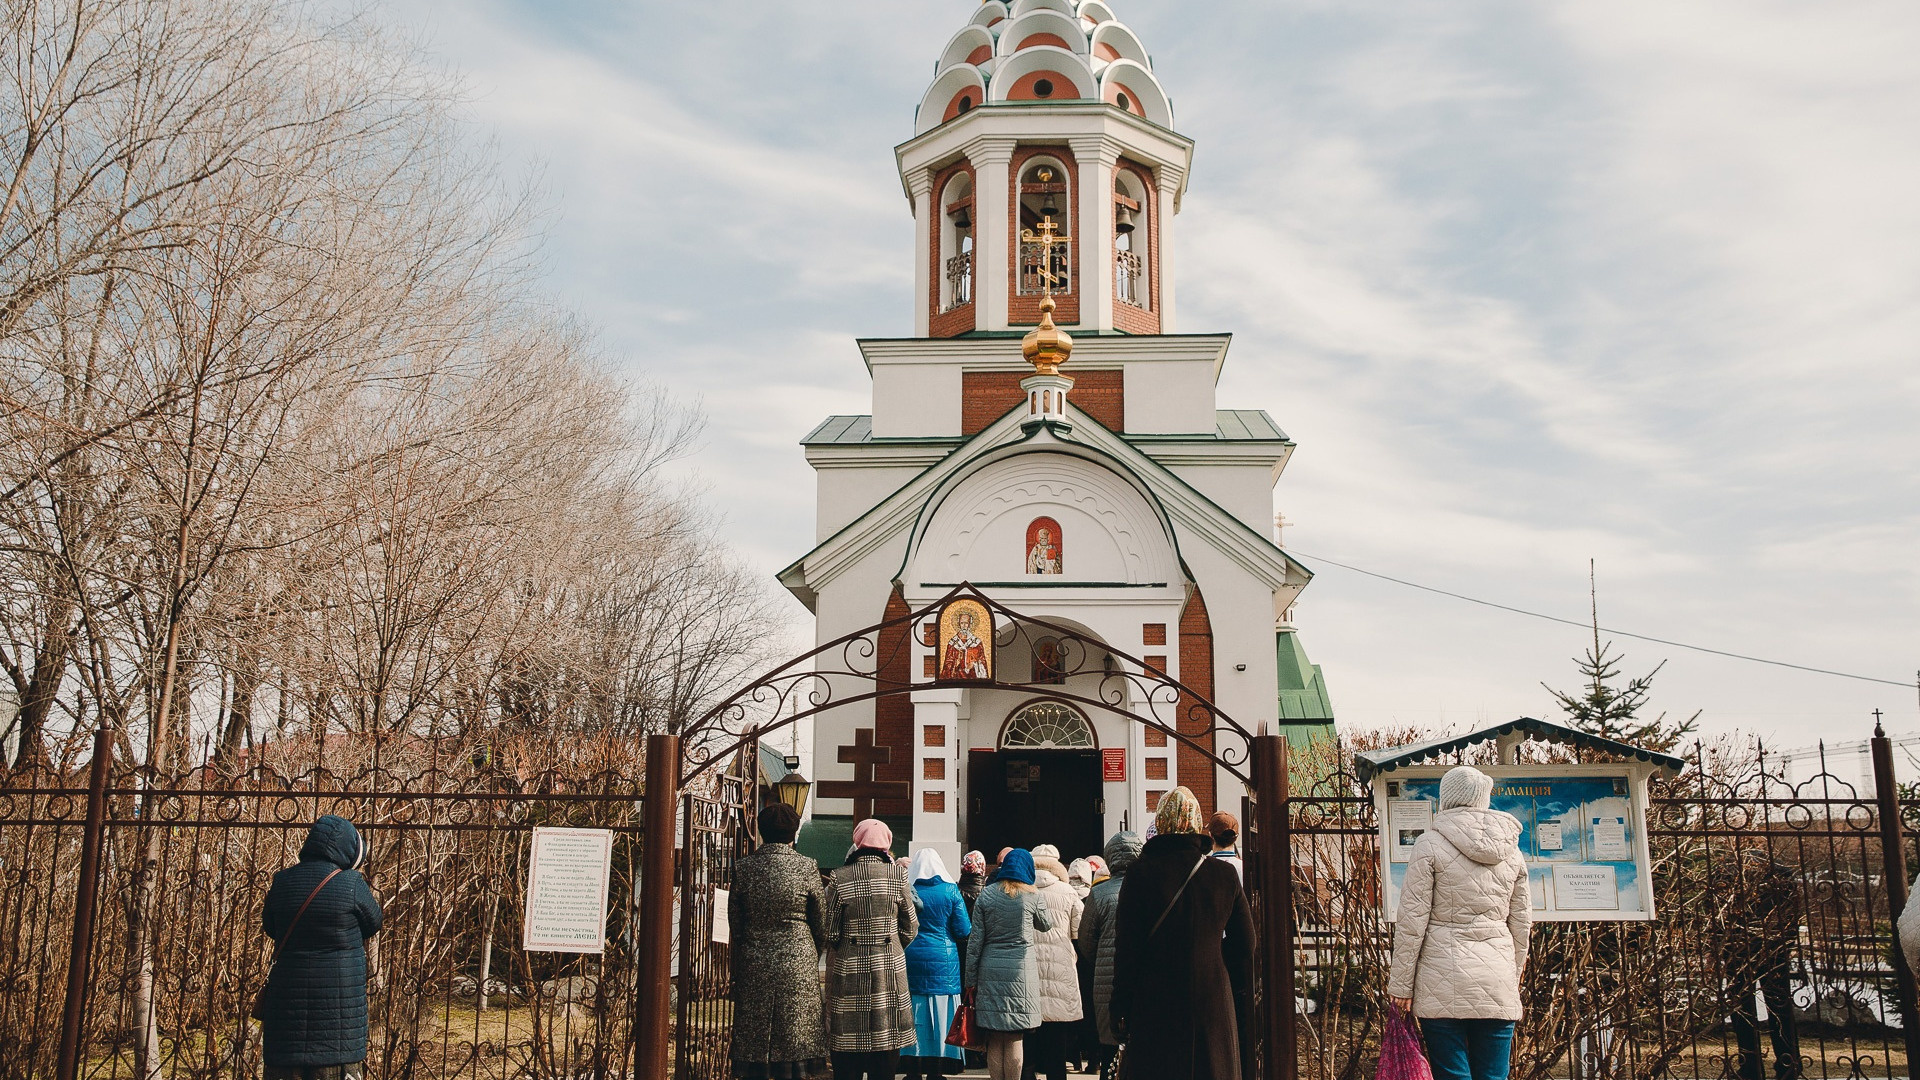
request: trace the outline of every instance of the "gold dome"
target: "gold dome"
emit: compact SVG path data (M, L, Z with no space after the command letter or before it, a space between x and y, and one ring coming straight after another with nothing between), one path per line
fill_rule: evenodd
M1022 348L1023 357L1035 366L1036 374L1057 375L1061 365L1069 359L1074 343L1069 334L1057 328L1053 320L1053 312L1056 305L1052 295L1042 298L1040 306L1041 317L1039 324L1024 336Z

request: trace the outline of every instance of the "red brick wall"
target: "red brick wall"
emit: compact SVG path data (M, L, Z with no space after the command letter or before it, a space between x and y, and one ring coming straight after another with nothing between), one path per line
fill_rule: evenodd
M952 337L975 329L977 303L970 302L945 312L941 311L941 295L944 282L945 253L940 250L946 209L941 199L949 182L957 175L964 174L973 178L973 169L963 160L935 175L930 197L932 209L929 222L930 293L926 299L930 311L929 332L932 338ZM977 246L974 284L976 299L980 282Z
M1189 597L1181 616L1179 631L1180 682L1211 702L1214 696L1213 649L1210 621L1202 594L1196 585L1190 586ZM1177 751L1178 781L1193 792L1204 811L1210 814L1216 810L1216 778L1214 762L1192 747L1182 742ZM1194 715L1198 702L1192 695L1182 694L1179 707L1178 730L1210 751L1214 750L1211 722L1204 712Z
M1008 273L1008 320L1010 325L1038 324L1041 295L1018 295L1020 181L1027 166L1034 157L1051 157L1063 164L1067 172L1066 185L1067 189L1066 220L1060 223L1069 234L1069 264L1072 270L1071 291L1056 295L1055 323L1071 326L1080 322L1080 279L1082 268L1077 222L1079 210L1079 187L1076 161L1066 147L1021 147L1012 158L1009 172Z
M1018 384L1032 372L964 372L962 390L963 434L971 435L985 428L1012 409L1023 404L1026 396ZM1108 429L1118 432L1124 430L1124 373L1122 369L1094 369L1066 372L1076 381L1067 398Z
M904 621L880 631L878 646L880 663L876 691L898 690L902 691L875 699L875 742L892 749L891 762L874 767L875 779L883 781L912 781L911 766L914 756L912 737L913 706L907 690L911 669L910 625ZM883 816L905 817L912 813L910 799L884 799L876 801L876 812ZM904 619L910 611L897 585L885 605L883 620Z

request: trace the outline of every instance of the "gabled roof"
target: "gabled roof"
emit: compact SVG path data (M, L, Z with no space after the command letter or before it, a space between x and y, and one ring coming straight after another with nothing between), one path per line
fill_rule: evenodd
M778 580L812 609L814 592L813 569L824 561L832 577L903 527L912 531L947 481L979 464L985 457L1030 441L1045 432L1065 446L1102 458L1143 486L1169 521L1203 538L1258 576L1276 580L1275 589L1297 576L1300 588L1313 574L1275 545L1271 537L1253 529L1119 434L1109 431L1069 400L1070 430L1050 424L1024 428L1025 408L1015 406L777 574ZM855 431L855 424L841 425L842 435Z
M1486 727L1461 735L1355 754L1356 773L1364 783L1375 775L1418 763L1515 733L1571 745L1587 750L1651 764L1670 776L1676 775L1686 767L1683 759L1594 735L1558 724L1529 717L1521 717L1514 720Z
M1298 724L1319 723L1331 725L1334 721L1334 715L1321 667L1309 660L1296 631L1276 630L1277 717L1281 722Z

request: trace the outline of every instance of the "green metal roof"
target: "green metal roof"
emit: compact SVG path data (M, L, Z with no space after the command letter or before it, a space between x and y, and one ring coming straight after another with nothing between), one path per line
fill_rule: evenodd
M1216 410L1215 440L1232 442L1290 442L1289 438L1264 410ZM874 443L871 415L835 415L829 417L800 440L801 445L854 445ZM1189 441L1206 436L1171 434L1162 434L1143 436L1121 432L1122 437L1134 441ZM962 436L935 436L880 440L884 442L958 442Z
M1558 724L1529 717L1521 717L1514 720L1489 726L1461 735L1355 754L1356 771L1362 781L1368 781L1373 775L1441 756L1515 732L1614 756L1651 763L1670 776L1677 775L1686 767L1683 759L1584 732Z
M1276 632L1277 684L1278 688L1277 717L1284 724L1314 723L1331 725L1334 721L1334 715L1321 668L1309 660L1297 632L1285 630Z

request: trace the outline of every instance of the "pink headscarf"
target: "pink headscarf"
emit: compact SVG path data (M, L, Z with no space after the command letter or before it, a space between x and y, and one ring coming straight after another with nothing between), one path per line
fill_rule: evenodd
M975 873L984 877L986 873L986 862L983 854L978 851L969 851L962 858L962 873Z
M882 821L876 818L867 818L858 823L853 830L852 841L856 847L872 848L884 851L890 850L893 838L890 828Z
M1095 883L1111 875L1104 859L1099 856L1090 856L1085 859L1089 866L1089 883Z

